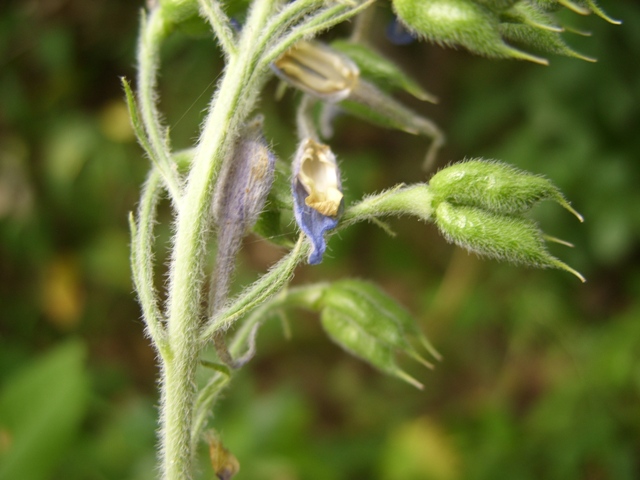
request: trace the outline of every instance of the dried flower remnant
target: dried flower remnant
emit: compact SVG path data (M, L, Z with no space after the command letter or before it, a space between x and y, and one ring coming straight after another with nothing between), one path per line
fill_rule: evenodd
M274 179L275 157L268 147L262 136L263 117L258 117L247 125L236 145L231 156L227 158L214 194L212 209L218 233L218 253L210 284L209 303L209 315L213 316L227 300L235 265L235 260L243 239L247 232L255 223L263 209ZM221 360L228 366L239 367L240 363L233 360L224 343L222 332L214 337L217 352Z
M329 147L309 138L302 141L296 153L293 163L293 176L292 188L294 200L294 212L297 223L312 243L313 250L309 257L309 264L315 264L320 263L326 247L324 236L326 232L336 227L343 202L342 188L338 166L334 155Z
M206 439L209 444L209 454L212 467L216 476L220 480L229 480L239 472L240 466L238 461L234 455L225 447L215 433L210 432L206 435Z
M319 42L305 41L300 41L288 50L274 62L272 66L274 71L281 79L307 93L313 96L329 102L338 102L348 97L358 83L360 75L359 69L354 62L337 51Z

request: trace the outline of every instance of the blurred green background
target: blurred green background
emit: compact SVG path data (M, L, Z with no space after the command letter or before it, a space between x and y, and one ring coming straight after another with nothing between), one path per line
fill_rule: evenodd
M423 392L377 373L328 342L314 316L290 313L291 340L285 339L278 322L267 323L260 335L257 357L240 373L219 403L213 424L242 465L238 479L355 479L404 480L502 479L622 480L640 478L640 133L640 5L634 0L602 3L612 16L625 20L618 28L593 17L565 16L574 26L594 32L592 37L566 36L571 46L600 60L597 64L552 56L550 67L487 60L425 44L395 47L380 34L373 41L441 99L440 105L407 104L437 121L449 138L438 165L468 157L496 158L551 178L587 219L582 225L556 205L543 205L533 213L548 233L575 243L575 249L552 245L552 251L589 278L584 286L565 272L521 269L475 258L446 244L433 227L409 220L393 221L394 240L373 225L359 225L331 239L328 257L320 267L300 267L294 283L350 276L375 280L412 312L445 358L432 373L401 359L402 366L427 386ZM133 78L139 4L126 0L24 0L2 2L0 9L0 479L138 480L155 478L156 362L143 330L129 274L127 213L134 208L148 165L131 133L118 76ZM345 117L338 119L332 145L342 164L347 202L397 183L424 180L420 167L426 145L423 140ZM221 67L220 53L210 38L177 31L164 48L160 98L177 149L191 144ZM280 102L274 101L275 82L270 82L262 100L269 134L280 157L289 158L295 141L291 92ZM275 261L282 251L255 237L247 238L237 282L248 282ZM170 233L168 208L158 229L160 276ZM382 32L390 14L383 3L375 31ZM203 447L202 478L213 478Z

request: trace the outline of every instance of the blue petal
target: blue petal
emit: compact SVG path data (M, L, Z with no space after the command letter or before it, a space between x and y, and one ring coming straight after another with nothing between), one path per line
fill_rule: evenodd
M407 45L413 43L417 38L410 32L395 18L387 27L386 31L386 35L390 42L396 45Z
M324 215L305 204L305 198L309 195L300 182L295 178L292 186L294 205L294 213L296 221L301 230L305 233L311 242L313 249L308 259L308 263L313 265L321 263L326 247L326 242L324 236L326 232L333 229L338 225L339 215L333 217Z

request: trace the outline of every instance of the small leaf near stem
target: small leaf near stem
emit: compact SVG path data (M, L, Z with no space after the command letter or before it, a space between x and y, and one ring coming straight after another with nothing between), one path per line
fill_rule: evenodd
M235 36L229 19L223 10L219 2L215 0L198 0L202 14L208 20L219 43L227 57L234 57L237 53L237 48Z
M164 360L169 356L169 348L165 326L165 320L158 306L158 297L154 287L153 274L153 253L152 248L154 236L153 229L155 222L156 210L160 195L161 186L160 173L154 168L149 175L142 193L136 221L131 213L129 218L132 238L131 249L131 261L134 283L142 309L147 332L153 343Z
M142 14L140 36L137 59L138 65L138 97L140 101L140 114L146 133L146 137L153 153L151 157L156 162L165 182L167 189L176 208L180 206L182 194L181 181L171 160L171 154L165 129L161 126L161 116L156 104L157 73L159 68L159 54L160 46L169 32L160 8L154 8L148 16Z

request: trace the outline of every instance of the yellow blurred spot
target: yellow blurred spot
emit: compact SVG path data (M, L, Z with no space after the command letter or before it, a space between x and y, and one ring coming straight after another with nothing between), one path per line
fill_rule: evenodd
M0 427L0 456L6 452L11 448L13 441L13 437L10 431L4 427Z
M48 320L60 329L69 330L77 325L84 309L85 301L81 284L80 273L75 261L69 258L57 257L46 267L42 294L43 300L43 310Z
M23 220L31 213L33 205L33 191L28 174L29 150L23 139L17 136L6 136L0 140L0 219L7 217L12 217L17 220Z
M446 432L434 421L427 417L422 417L399 426L389 436L385 450L382 454L382 480L455 480L459 478L459 463L458 454Z
M108 103L101 111L99 119L101 132L111 141L119 143L126 143L132 141L135 137L130 121L128 110L124 100L115 100Z

